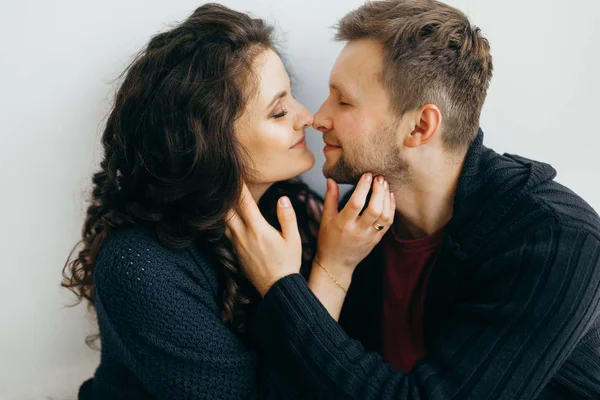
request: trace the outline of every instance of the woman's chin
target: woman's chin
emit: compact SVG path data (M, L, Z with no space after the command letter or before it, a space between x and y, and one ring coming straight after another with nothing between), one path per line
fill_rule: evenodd
M287 180L295 178L311 170L315 163L315 158L313 153L308 150L299 158L290 159L288 164L289 168L289 173L281 180Z
M280 163L282 167L275 170L270 167L268 171L262 170L260 174L261 178L260 180L252 182L250 183L257 185L273 184L275 182L293 179L311 170L315 163L315 158L313 153L308 150L302 154L299 154L294 157L290 157L285 161Z
M306 149L303 162L305 162L305 165L303 169L296 175L300 175L307 172L312 169L315 163L315 157L313 153L308 149Z

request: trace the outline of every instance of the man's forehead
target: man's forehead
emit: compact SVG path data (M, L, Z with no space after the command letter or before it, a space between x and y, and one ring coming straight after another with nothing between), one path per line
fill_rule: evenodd
M335 63L332 69L330 77L330 88L342 91L347 90L352 87L368 84L369 85L381 81L382 65L382 52L379 44L372 40L361 40L349 42L343 49Z

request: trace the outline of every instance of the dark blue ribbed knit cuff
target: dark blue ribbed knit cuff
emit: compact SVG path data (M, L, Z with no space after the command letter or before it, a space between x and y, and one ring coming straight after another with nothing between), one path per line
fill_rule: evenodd
M345 332L331 316L309 287L305 279L300 274L293 274L285 277L276 282L267 293L259 305L250 324L250 334L259 347L266 350L288 350L280 346L287 346L302 342L309 336L314 341L327 348L331 346L338 347L349 339Z

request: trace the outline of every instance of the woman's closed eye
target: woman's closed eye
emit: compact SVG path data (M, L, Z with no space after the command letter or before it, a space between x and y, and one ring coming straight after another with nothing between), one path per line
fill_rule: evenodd
M283 108L280 112L276 112L278 113L272 115L272 118L278 119L282 118L288 114L288 112L287 110Z

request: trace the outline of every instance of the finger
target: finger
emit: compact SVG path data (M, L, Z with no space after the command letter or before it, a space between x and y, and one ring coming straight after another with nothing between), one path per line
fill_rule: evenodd
M231 240L233 236L232 230L227 226L226 225L225 231L225 233L224 231L226 238L227 236L227 239Z
M392 224L395 212L395 206L392 207L392 195L389 189L389 185L386 185L386 190L384 194L383 211L381 215L377 221L378 223L387 227Z
M324 203L323 216L332 217L338 214L339 191L337 183L333 179L327 178L327 190L325 196Z
M364 212L363 212L358 221L359 226L365 229L369 228L377 221L378 221L382 214L384 209L384 199L386 196L386 189L387 183L383 177L384 176L378 176L373 180L372 193L368 206Z
M244 221L242 221L239 215L236 211L232 209L228 213L225 220L226 226L226 235L228 230L233 234L234 233L238 234L244 231L246 228Z
M242 189L240 200L237 207L237 213L239 217L247 226L251 226L258 227L268 225L261 213L256 202L252 196L249 189L244 182Z
M282 236L287 240L292 240L297 239L300 237L297 224L296 215L294 210L288 197L284 196L278 200L277 205L277 214L278 220L282 229Z
M348 219L354 219L358 218L359 214L363 208L370 190L371 185L373 178L371 173L365 173L361 178L355 188L353 193L348 202L342 211Z

